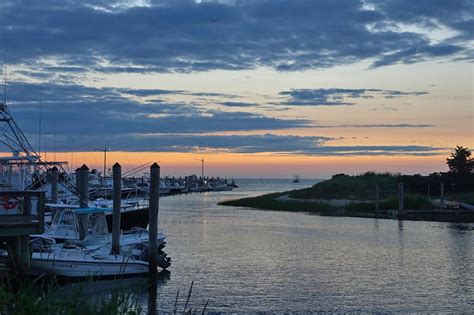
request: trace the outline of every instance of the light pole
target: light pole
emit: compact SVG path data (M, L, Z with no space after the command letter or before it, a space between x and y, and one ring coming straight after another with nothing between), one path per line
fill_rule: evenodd
M202 165L201 167L202 171L202 173L201 171L202 175L201 177L203 181L204 179L204 159L195 159L195 161L201 161Z
M106 168L107 158L107 151L110 151L110 148L108 147L104 147L104 149L94 149L94 151L99 151L104 152L104 159L103 170L102 183L105 187Z

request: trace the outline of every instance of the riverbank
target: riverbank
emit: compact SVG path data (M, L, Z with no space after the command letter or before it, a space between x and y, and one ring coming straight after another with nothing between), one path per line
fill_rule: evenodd
M397 174L384 173L384 174L367 173L359 176L349 176L342 174L335 175L330 179L316 184L311 187L302 189L262 195L255 197L224 201L218 204L227 206L246 207L264 210L302 212L312 213L325 216L337 216L383 218L398 218L399 200L398 184L402 177ZM474 222L474 211L458 208L458 204L450 201L443 203L446 207L440 209L439 203L440 196L429 196L419 193L419 175L403 177L408 186L404 189L402 218L414 220L469 222ZM461 197L460 201L470 201L473 193L453 194L456 198ZM425 191L436 193L437 187L432 184ZM447 206L453 206L457 209L446 209Z

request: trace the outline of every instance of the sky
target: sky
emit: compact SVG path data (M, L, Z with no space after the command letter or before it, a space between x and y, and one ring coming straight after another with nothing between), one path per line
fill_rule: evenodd
M205 173L210 176L291 178L296 172L303 178L322 178L341 172L355 174L371 170L423 174L447 170L445 159L457 144L474 148L473 108L474 0L337 0L133 0L42 0L1 0L0 5L0 52L4 55L2 72L7 81L7 103L18 124L43 159L68 161L71 169L85 163L92 167L101 167L103 153L94 150L108 147L108 165L118 161L127 168L155 161L160 163L163 174L176 176L200 172L201 159L205 159Z

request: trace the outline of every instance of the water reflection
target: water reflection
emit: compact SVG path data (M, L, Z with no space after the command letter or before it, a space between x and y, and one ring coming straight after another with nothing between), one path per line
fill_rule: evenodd
M450 279L456 287L456 290L459 296L474 296L474 283L467 281L468 280L473 271L472 261L474 261L473 252L473 248L474 246L472 237L466 237L466 235L471 234L474 229L474 226L469 224L448 223L449 250L451 261L450 265L453 276ZM470 301L473 303L474 299Z
M165 284L170 278L171 273L167 270L163 270L155 276L150 276L148 279L148 301L147 314L158 314L159 309L157 302L157 297L158 287Z
M158 309L157 300L157 293L160 287L164 286L170 279L170 271L163 270L156 275L156 277L141 276L90 281L90 280L71 282L67 283L63 281L59 294L65 297L72 296L77 297L81 300L92 300L99 304L104 300L109 300L120 295L125 298L129 297L133 300L147 301L148 308L148 314L156 314Z

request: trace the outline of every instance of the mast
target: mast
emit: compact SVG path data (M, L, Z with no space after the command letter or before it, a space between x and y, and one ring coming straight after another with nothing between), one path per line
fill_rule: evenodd
M42 131L42 99L40 98L39 116L39 127L38 134L39 132L38 145L38 153L40 157L41 155L41 149Z

